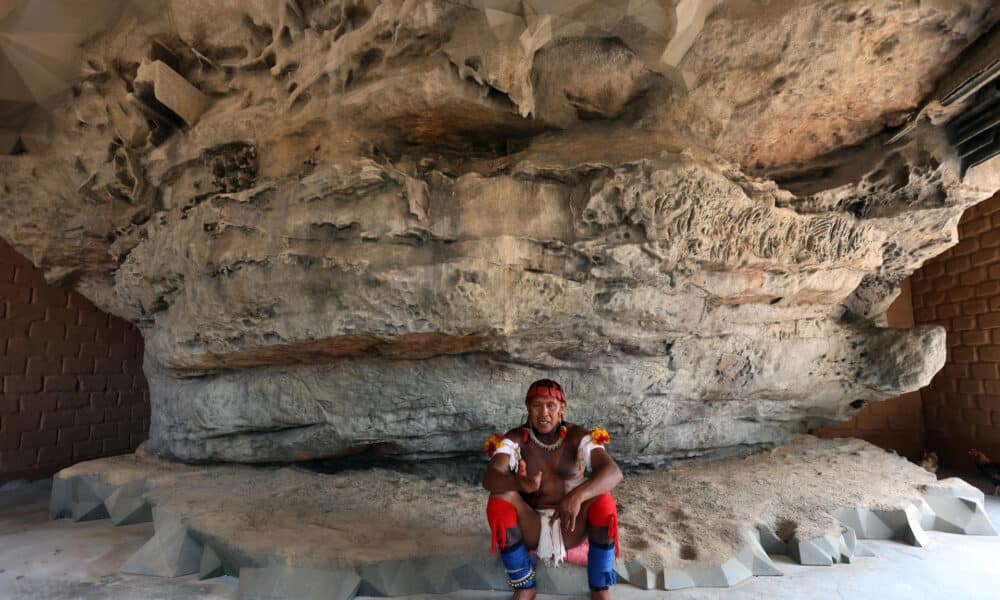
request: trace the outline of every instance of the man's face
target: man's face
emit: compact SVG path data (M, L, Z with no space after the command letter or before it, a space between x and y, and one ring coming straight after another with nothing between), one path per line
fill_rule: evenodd
M529 419L533 427L540 433L549 433L559 425L563 419L564 407L562 403L550 397L535 397L528 403Z

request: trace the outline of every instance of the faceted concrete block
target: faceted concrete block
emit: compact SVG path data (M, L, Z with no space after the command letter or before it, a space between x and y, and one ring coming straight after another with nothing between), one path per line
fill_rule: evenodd
M735 558L737 560L749 569L752 574L756 576L778 576L783 575L767 554L761 544L753 541L745 546L736 553Z
M940 484L950 484L950 487L929 487L924 490L923 494L924 498L941 496L967 498L975 501L982 505L985 501L985 496L983 492L975 487L958 478L949 478L937 482Z
M218 577L225 575L225 570L221 560L217 553L212 547L205 545L200 563L199 572L199 579L203 580L211 578Z
M155 535L130 557L122 569L123 573L167 577L176 577L199 572L201 566L203 551L202 544L190 536L187 529L177 517L154 508L153 515Z
M69 482L57 474L53 479L50 498L49 518L54 519L68 518L72 515L71 508L71 486Z
M851 527L843 526L840 534L827 534L806 540L795 541L797 556L809 562L801 562L805 564L828 565L838 563L851 563L855 555L856 537Z
M80 522L104 519L109 518L109 514L103 502L101 501L85 501L71 503L70 510L72 520L76 522Z
M114 486L104 482L100 475L83 475L72 478L72 499L78 502L103 501L115 491L118 486Z
M630 560L623 563L628 574L628 579L631 584L642 589L654 589L661 586L657 586L661 573L647 568L639 562L635 560Z
M801 565L828 566L834 564L834 548L824 536L805 540L794 538L788 542L789 556Z
M616 559L614 565L614 571L616 575L616 579L617 583L631 583L629 576L628 571L623 560Z
M696 587L729 587L752 577L751 571L744 565L733 558L720 565L690 565L686 570Z
M548 567L541 561L536 564L537 586L539 593L546 594L575 595L589 595L589 589L586 568L574 564L564 563L557 567Z
M479 559L466 562L453 569L451 576L461 589L470 590L501 590L505 591L509 589L503 566L498 555L488 559Z
M694 579L687 569L666 569L662 571L663 579L662 590L677 590L691 588L696 586Z
M915 505L910 505L903 510L887 511L874 511L881 521L893 532L889 539L897 539L902 540L912 545L923 546L927 544L928 540L926 533L921 525L921 510Z
M460 587L452 573L465 561L456 557L427 557L414 559L394 561L384 561L359 567L357 571L363 582L363 586L366 594L374 593L381 596L393 596L419 593L434 594L442 594L457 591Z
M240 568L238 595L239 600L349 600L355 596L362 580L355 570L337 569L326 570L275 565L262 568Z
M764 527L757 528L759 543L767 554L787 554L787 544L778 537L775 532L768 528Z
M912 505L907 507L904 511L907 527L904 531L904 540L913 545L923 547L929 543L929 539L926 532L922 527L920 523L921 519L921 513L917 506Z
M141 497L145 481L135 481L120 487L113 492L104 502L113 525L120 526L152 521L152 506Z
M757 531L749 529L743 532L743 537L747 540L747 544L739 550L730 559L719 565L690 565L680 569L664 569L662 587L666 590L675 590L696 587L731 587L757 574L764 575L778 575L782 574L773 563L757 540Z
M925 501L934 510L935 518L933 529L951 533L978 535L998 535L984 509L982 503L969 498L950 496L925 496Z
M883 521L879 515L868 509L856 507L842 509L833 514L840 522L854 531L859 539L892 539L896 538L896 532Z

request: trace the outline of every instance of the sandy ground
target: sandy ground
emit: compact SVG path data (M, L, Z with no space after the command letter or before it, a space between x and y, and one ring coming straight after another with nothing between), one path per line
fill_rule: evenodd
M373 561L432 555L461 555L483 551L487 533L484 515L487 494L475 485L383 469L324 474L293 467L261 468L242 466L183 466L131 455L79 464L63 472L64 476L100 471L108 482L119 484L144 476L150 483L149 496L157 506L183 516L191 528L224 539L252 556L267 557L302 566L349 566ZM942 485L933 475L902 458L860 440L802 437L788 445L744 458L678 463L663 471L629 474L615 492L620 511L622 558L638 558L648 567L724 562L743 543L737 532L746 525L770 527L786 539L793 534L805 539L841 529L830 513L842 507L901 508L917 498L927 484Z
M639 556L648 567L679 566L692 562L722 563L742 542L737 532L746 525L764 526L779 533L783 540L795 535L804 540L842 529L830 513L847 506L886 509L902 508L920 496L924 485L940 485L935 476L895 454L857 439L825 439L803 436L789 444L744 458L730 458L707 463L694 461L676 464L665 470L626 478L617 492L625 556Z
M81 524L47 519L48 491L47 481L15 490L0 490L0 599L23 600L237 600L237 579L225 577L199 582L193 577L170 579L121 575L117 567L151 535L150 524L113 528L107 520ZM924 548L916 548L896 542L880 541L865 542L879 556L858 559L853 564L828 567L810 567L793 564L783 557L774 557L784 577L758 577L730 589L698 589L669 592L640 590L623 583L615 588L615 600L777 600L807 598L841 598L891 600L910 600L926 598L961 598L965 600L991 600L996 598L996 565L1000 563L1000 537L979 537L929 532L930 544ZM420 595L402 597L398 600L508 600L510 593L465 591L440 596ZM995 523L1000 523L1000 497L986 497L986 509ZM537 600L584 600L580 597L540 595Z

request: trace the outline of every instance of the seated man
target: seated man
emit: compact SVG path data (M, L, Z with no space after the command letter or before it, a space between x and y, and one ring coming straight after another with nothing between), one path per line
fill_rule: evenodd
M565 556L565 549L580 545L586 536L589 540L587 571L592 600L611 599L609 587L615 583L613 564L618 551L617 510L610 492L622 479L622 472L602 446L611 439L604 429L587 430L580 426L564 422L566 400L562 388L554 381L543 379L530 384L526 397L528 422L502 436L494 434L484 446L491 459L482 484L491 493L487 506L487 515L493 538L493 552L498 545L510 584L515 590L512 600L532 600L535 596L535 570L528 550L537 549L539 557L558 564ZM593 471L588 479L584 478L585 468Z

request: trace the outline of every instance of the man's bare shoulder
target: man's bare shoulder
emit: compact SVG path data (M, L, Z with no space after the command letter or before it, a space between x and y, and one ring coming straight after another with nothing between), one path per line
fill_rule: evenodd
M567 423L567 434L566 439L567 443L575 447L578 446L585 436L589 435L591 430L582 426L582 425Z
M504 435L504 437L518 443L522 442L524 426L520 425L508 431Z

